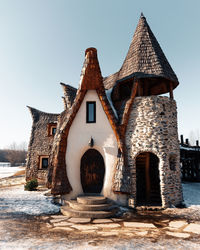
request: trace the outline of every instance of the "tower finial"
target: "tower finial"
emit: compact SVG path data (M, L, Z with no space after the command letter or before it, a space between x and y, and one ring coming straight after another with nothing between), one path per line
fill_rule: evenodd
M145 18L145 17L142 11L141 13L141 17L140 15L141 18Z

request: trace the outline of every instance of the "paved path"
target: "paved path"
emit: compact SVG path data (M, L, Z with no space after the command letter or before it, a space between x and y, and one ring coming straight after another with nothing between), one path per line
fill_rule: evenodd
M157 212L152 213L148 215L146 211L146 215L143 214L143 219L141 214L133 216L134 218L129 219L125 218L97 219L92 220L87 218L68 218L62 215L56 215L48 217L43 217L44 222L49 231L56 232L64 232L76 234L81 234L106 237L111 236L115 236L126 237L130 238L143 237L159 239L160 237L171 238L185 239L194 238L200 238L200 222L193 223L189 223L185 220L181 220L165 218Z
M134 212L126 211L121 218L101 219L92 220L87 218L69 218L60 214L54 215L39 215L45 211L53 211L49 198L38 192L23 194L23 186L17 186L15 187L0 188L0 249L52 249L56 248L56 250L63 249L118 249L122 250L129 249L200 249L200 220L189 217L185 217L185 215L192 211L187 209L179 209L179 214L173 208L174 214L166 211L144 211ZM37 211L37 216L28 214L27 209ZM180 211L184 211L184 217L180 213ZM33 206L38 206L37 210Z
M179 249L183 250L200 249L200 224L196 223L188 223L184 220L179 220L163 218L157 219L158 212L152 216L148 215L142 220L137 217L130 219L119 219L115 218L102 220L98 219L91 221L87 219L67 218L62 215L36 216L31 216L16 214L7 214L7 216L1 217L0 215L0 249L36 249L57 249L79 249L83 250L88 249L101 249L112 250L117 249L121 250L132 249Z

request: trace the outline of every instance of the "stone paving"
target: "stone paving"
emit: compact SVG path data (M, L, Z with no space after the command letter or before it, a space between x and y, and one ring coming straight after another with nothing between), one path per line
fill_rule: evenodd
M61 215L54 215L52 216L41 217L41 219L45 224L46 228L51 232L60 232L68 234L79 235L87 234L89 236L100 237L110 237L112 236L129 238L138 237L143 237L158 238L161 236L173 238L183 239L194 238L200 237L200 224L193 222L187 222L187 220L170 218L171 219L161 219L150 222L149 219L147 222L143 221L141 222L134 218L129 219L125 218L98 219L82 218L69 218L65 216Z

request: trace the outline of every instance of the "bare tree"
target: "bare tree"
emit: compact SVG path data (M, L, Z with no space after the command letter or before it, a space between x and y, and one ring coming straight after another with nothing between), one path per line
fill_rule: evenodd
M8 145L7 149L4 149L6 156L7 160L11 163L11 166L21 163L25 163L27 151L26 150L26 145L28 144L24 143L24 142L18 145L14 142L9 146Z

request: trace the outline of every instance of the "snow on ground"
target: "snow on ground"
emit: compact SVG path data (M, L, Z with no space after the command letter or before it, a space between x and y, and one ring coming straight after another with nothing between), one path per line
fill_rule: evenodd
M11 187L6 189L2 188L0 189L0 212L5 208L1 204L6 201L6 205L9 210L13 212L20 212L32 215L51 214L58 213L60 210L59 206L52 204L52 198L44 195L46 193L43 191L25 191L23 186ZM187 182L182 184L183 188L183 196L186 206L192 208L200 210L200 183ZM23 169L23 167L0 167L0 179L10 176Z
M14 167L0 166L0 178L2 178L9 177L13 175L17 172L24 169L24 167Z
M195 208L195 207L200 209L200 183L191 182L187 182L182 184L183 190L183 195L184 201L187 207Z
M10 212L23 213L31 215L50 214L54 214L59 212L60 211L60 207L52 203L52 197L46 196L44 195L46 191L24 191L24 187L20 185L21 186L8 187L10 188L3 189L5 188L0 189L0 213L5 211L8 213Z

